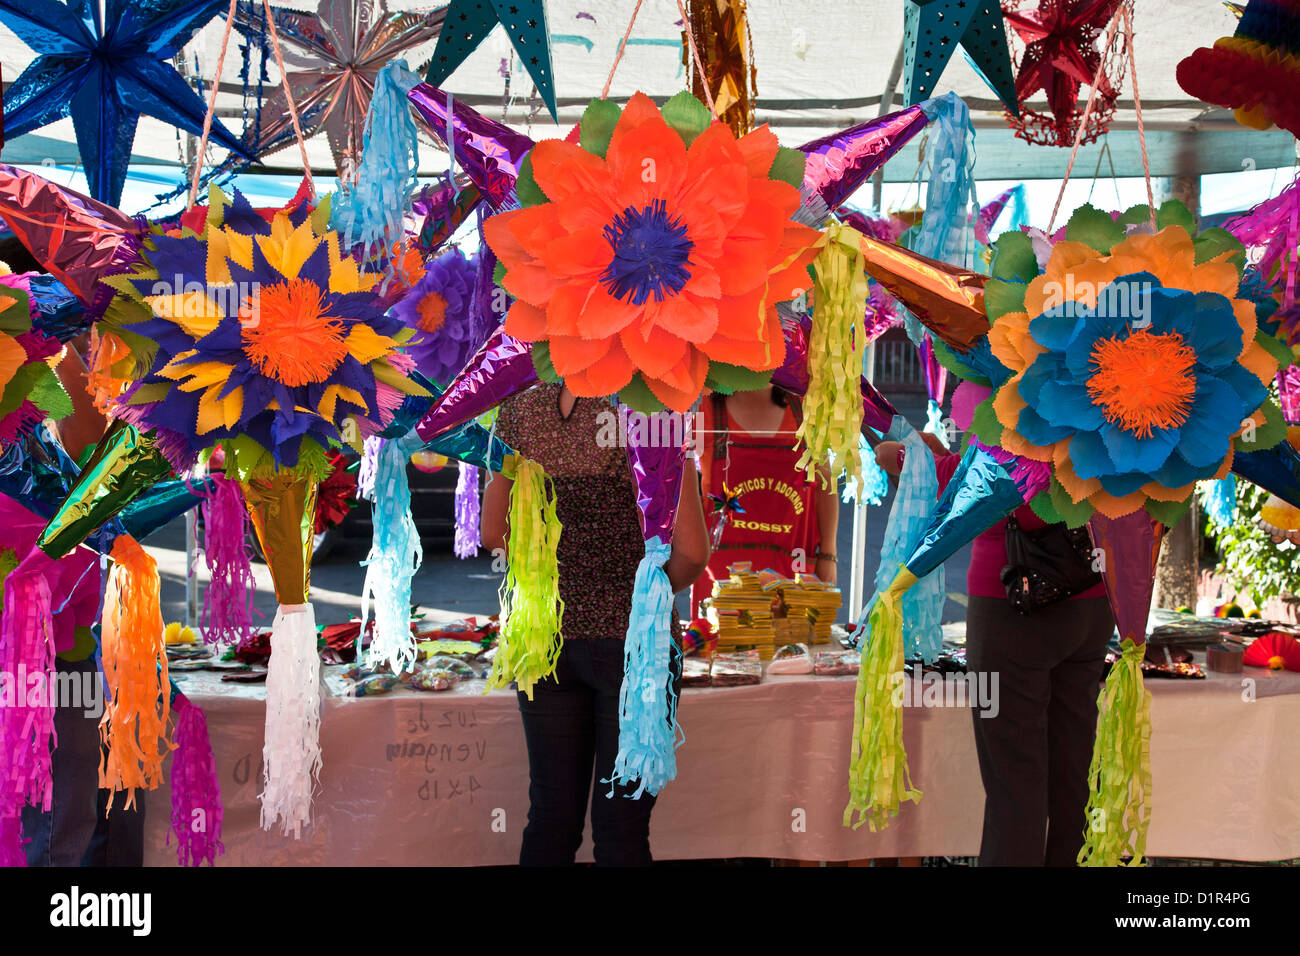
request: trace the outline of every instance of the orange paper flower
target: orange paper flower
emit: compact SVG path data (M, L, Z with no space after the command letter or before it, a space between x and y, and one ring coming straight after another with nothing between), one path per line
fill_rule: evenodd
M820 233L790 220L801 204L798 188L771 176L779 151L775 135L764 126L739 139L721 122L689 129L696 101L675 97L661 112L646 95L637 93L618 117L606 145L598 137L598 121L611 119L612 105L598 100L583 118L583 146L556 140L540 142L530 153L531 176L541 194L538 204L492 217L485 223L484 236L506 269L503 286L516 300L506 319L505 332L524 341L547 343L554 370L577 396L604 396L626 388L638 373L657 400L676 411L688 411L704 387L711 361L761 371L777 368L784 359L784 343L775 307L811 285L807 271Z

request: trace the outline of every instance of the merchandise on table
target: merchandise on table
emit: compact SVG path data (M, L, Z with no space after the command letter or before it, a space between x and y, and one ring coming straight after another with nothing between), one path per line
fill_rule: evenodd
M711 673L712 687L726 687L758 684L762 681L763 665L758 651L745 651L741 652L717 654L713 659Z
M750 562L738 562L728 568L731 578L716 582L707 615L708 622L717 630L719 650L732 651L741 648L756 648L764 659L770 659L775 649L775 632L773 608L774 595L764 590L761 575L752 572Z
M808 645L800 643L784 645L777 650L767 669L768 675L796 675L809 674L813 672L813 660Z
M854 675L858 674L860 663L860 655L853 651L832 651L828 652L819 652L815 655L813 673L818 676L833 676L831 677Z
M688 657L683 660L682 688L701 687L709 687L711 683L711 661L698 657Z
M784 580L776 587L781 599L785 617L790 620L806 619L812 624L813 642L818 644L829 643L831 639L831 627L842 604L842 594L839 588L822 581L815 574L798 573L793 580Z

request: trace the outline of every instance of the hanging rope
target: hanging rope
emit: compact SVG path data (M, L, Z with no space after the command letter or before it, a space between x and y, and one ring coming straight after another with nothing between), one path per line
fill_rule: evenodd
M262 0L266 16L267 30L282 79L288 109L302 159L304 174L312 201L317 198L304 138L300 126L299 119L292 92L290 79L285 67L279 42L270 0Z
M607 99L615 73L620 63L643 1L637 0L636 4L625 32L620 42L608 76L601 93L600 99Z
M1133 86L1133 93L1150 217L1153 229L1157 228L1156 212L1151 181L1149 160L1133 50L1133 29L1130 10L1127 4L1122 4L1109 25L1101 47L1101 54L1084 112L1077 130L1072 150L1046 233L1051 235L1082 141L1084 132L1095 105L1098 87L1105 64L1105 56L1122 22L1124 26L1123 40L1125 44Z
M683 28L695 67L698 74L708 107L715 119L720 119L710 87L709 80L694 40L693 32L690 27L690 21L682 0L677 0L677 5L682 18Z
M213 80L199 145L196 155L194 168L191 172L191 181L186 210L192 209L196 202L204 156L206 151L215 112L216 102L230 36L235 17L238 0L231 0L228 11L215 73Z

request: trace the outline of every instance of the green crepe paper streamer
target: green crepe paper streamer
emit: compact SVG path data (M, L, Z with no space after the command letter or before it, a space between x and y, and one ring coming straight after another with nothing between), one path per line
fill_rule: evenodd
M1146 646L1124 639L1121 659L1115 662L1097 700L1099 715L1093 756L1089 772L1089 793L1083 845L1076 860L1080 865L1104 867L1142 865L1150 817L1152 783L1149 752L1150 734L1150 693L1144 687L1141 668ZM1125 855L1132 856L1128 864L1122 863Z
M799 150L787 147L779 147L777 153L767 174L769 179L784 182L798 188L802 185L805 172L806 158L805 154Z
M0 331L12 336L16 336L30 330L32 323L30 309L30 295L21 289L5 286L0 294L5 298L12 300L10 305L0 312Z
M1281 411L1277 404L1271 400L1266 402L1256 411L1262 411L1265 418L1264 424L1256 426L1251 440L1246 440L1245 435L1240 435L1233 439L1234 451L1251 452L1273 447L1287 438L1287 427Z
M1033 497L1029 503L1032 510L1038 518L1048 524L1054 524L1063 522L1064 518L1057 510L1053 503L1049 487Z
M752 391L770 385L772 371L758 372L744 367L713 361L709 366L705 384L708 389L726 394L731 394L738 391Z
M593 99L584 112L580 123L579 144L586 151L605 159L615 127L621 117L621 108L611 100Z
M535 370L540 380L550 383L559 383L561 379L555 369L549 354L549 341L540 341L533 344L531 350L531 356Z
M15 570L19 563L19 559L13 550L6 548L0 550L0 613L3 613L4 597L4 582L12 571Z
M999 446L1004 427L997 418L993 406L994 395L991 395L977 406L972 416L972 421L970 431L985 445L991 447Z
M666 411L666 407L653 393L638 372L633 375L628 385L624 386L618 393L618 401L636 411L647 413Z
M559 569L557 551L562 528L557 516L555 494L540 464L518 457L510 493L507 571L500 591L501 625L498 650L487 682L487 691L507 686L512 680L531 701L535 683L553 674L561 651L563 605L558 588Z
M1193 496L1189 495L1184 501L1166 502L1148 498L1145 507L1146 512L1153 518L1167 527L1173 527L1187 512L1190 508Z
M899 607L901 596L917 579L903 567L887 591L880 595L868 618L868 634L863 649L856 687L849 782L850 797L844 813L843 823L856 829L867 823L873 833L886 826L903 801L919 802L923 793L912 787L902 735L903 710L898 694L904 679L902 623Z
M1110 213L1099 210L1089 204L1085 204L1073 213L1067 224L1066 241L1081 242L1101 254L1108 254L1113 246L1125 238L1125 231L1122 225L1111 218Z
M938 338L932 337L931 341L935 357L943 367L964 380L991 388L993 383L985 376L978 373L964 362L961 357Z
M985 285L984 298L986 313L990 323L1009 313L1025 311L1025 296L1029 285L1024 283L995 279L989 279Z
M1094 509L1088 501L1076 503L1054 475L1048 488L1052 505L1060 516L1060 520L1064 520L1068 527L1075 528L1083 526L1092 516Z
M530 151L521 164L519 173L516 178L515 188L516 196L521 206L529 207L543 204L550 201L535 179ZM504 266L499 260L496 265L501 268L504 275ZM500 279L496 277L494 272L494 277L500 285Z
M1002 280L1028 283L1039 274L1037 259L1033 249L1032 241L1025 232L1016 231L1003 233L994 243L991 267L991 277Z
M713 118L706 106L688 91L682 91L670 98L660 110L665 122L680 135L688 149L699 134L705 131L711 123Z

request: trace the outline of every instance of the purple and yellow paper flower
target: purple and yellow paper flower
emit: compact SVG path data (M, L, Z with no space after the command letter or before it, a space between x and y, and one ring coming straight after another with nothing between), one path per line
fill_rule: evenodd
M144 369L114 407L114 414L164 433L164 447L178 465L220 443L240 475L265 464L275 468L309 467L326 466L323 449L330 444L359 444L365 433L383 428L406 395L424 392L406 376L413 363L399 348L410 334L396 317L387 316L374 288L379 277L361 272L355 261L340 254L338 236L324 227L324 216L303 206L262 216L237 193L231 204L214 208L202 236L189 229L149 238L135 271L115 279L114 285L135 307L116 314L125 334L154 348L137 366Z
M416 369L430 380L444 386L462 369L475 345L470 313L476 276L476 265L456 248L427 263L425 274L415 285L389 312L415 333L405 346L407 354L414 360Z

